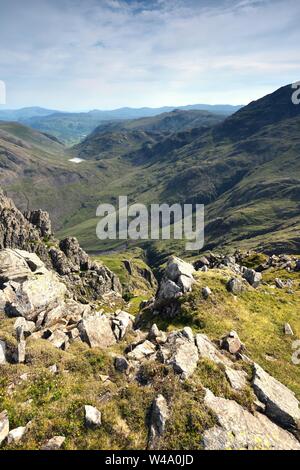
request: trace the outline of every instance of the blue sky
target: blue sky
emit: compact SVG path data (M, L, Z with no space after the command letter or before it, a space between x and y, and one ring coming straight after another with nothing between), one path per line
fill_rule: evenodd
M85 0L0 0L0 80L6 81L7 93L7 108L36 105L65 110L110 109L125 106L138 107L147 106L180 105L198 103L220 103L245 104L276 89L280 86L300 79L299 45L300 41L300 4L299 0Z

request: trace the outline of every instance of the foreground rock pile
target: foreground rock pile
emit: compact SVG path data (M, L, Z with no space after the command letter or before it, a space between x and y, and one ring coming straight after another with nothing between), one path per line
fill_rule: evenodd
M72 299L65 284L55 272L48 270L43 262L39 259L37 255L20 250L5 249L0 251L0 282L2 287L0 291L0 308L9 317L17 317L14 327L17 344L17 348L13 350L1 340L1 362L7 361L20 363L25 361L26 337L31 336L49 341L56 347L65 350L73 340L80 339L93 347L106 347L110 346L123 338L128 327L133 325L133 317L127 313L121 311L108 317L97 311L95 305L84 305Z

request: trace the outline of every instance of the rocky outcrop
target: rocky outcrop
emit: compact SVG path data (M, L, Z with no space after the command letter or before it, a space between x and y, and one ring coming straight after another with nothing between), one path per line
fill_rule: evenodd
M4 195L0 188L0 249L9 248L15 248L38 254L44 261L48 259L48 250L41 239L39 230L26 219L23 214L19 211L11 200Z
M0 274L2 282L0 290L0 307L8 317L17 317L14 326L17 343L15 350L8 353L5 342L1 340L1 353L0 357L1 363L6 363L8 354L10 362L21 363L26 362L26 340L30 335L47 340L59 349L66 350L70 342L81 338L92 347L107 347L124 338L127 330L133 328L133 317L126 312L120 311L109 316L105 316L94 312L91 305L84 305L70 298L70 292L67 288L68 283L55 272L48 269L43 261L35 254L16 249L5 249L0 251ZM76 249L76 262L81 263L89 258L80 249ZM86 269L93 265L87 261ZM81 268L85 267L81 264Z
M205 450L300 450L300 444L293 435L279 427L262 414L256 413L252 414L234 401L214 396L212 392L207 389L204 401L205 405L215 414L218 424L214 427L205 431L203 437L203 442Z
M92 261L79 245L78 241L74 238L66 238L60 242L51 235L51 224L48 213L41 211L27 211L24 216L16 207L11 200L4 196L0 189L0 249L7 249L22 250L28 252L28 266L32 271L35 261L30 262L29 258L32 253L37 254L39 259L44 263L47 268L55 271L62 277L64 282L69 288L75 299L90 301L98 300L105 294L112 294L121 295L122 289L118 277L102 264ZM23 262L24 272L21 265L15 265L16 259L12 261L6 260L11 269L17 268L18 275L26 275L27 269ZM0 288L5 278L5 273L0 273ZM9 277L12 281L13 271Z
M34 226L38 229L39 233L42 238L50 238L52 235L52 230L51 221L48 213L44 211L40 210L36 210L34 211L26 211L24 214L25 218Z

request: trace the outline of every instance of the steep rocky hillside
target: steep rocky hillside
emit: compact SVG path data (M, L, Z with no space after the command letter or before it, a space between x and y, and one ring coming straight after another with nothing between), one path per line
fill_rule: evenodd
M0 306L0 448L5 449L190 449L300 450L300 410L299 353L295 341L300 334L300 323L298 313L300 260L296 257L259 255L255 253L236 252L234 256L214 255L198 258L191 264L172 256L162 270L162 276L155 296L149 289L138 310L132 308L132 299L121 300L119 281L107 268L92 261L80 248L73 238L58 243L51 236L50 224L46 214L41 212L26 214L27 219L2 194L1 199ZM133 275L137 265L127 252L125 266L128 273Z

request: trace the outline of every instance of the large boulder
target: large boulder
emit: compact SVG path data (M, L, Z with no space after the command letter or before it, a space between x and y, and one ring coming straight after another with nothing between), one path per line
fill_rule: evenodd
M64 283L60 282L57 277L53 272L48 271L42 275L33 276L24 282L16 284L8 283L7 301L5 307L5 312L11 316L22 316L28 320L36 320L38 316L41 312L46 312L52 309L64 301L66 295L67 289Z
M176 257L171 257L168 261L165 271L165 274L167 278L175 282L177 282L180 277L181 276L185 276L189 278L192 278L195 271L195 269L192 264L186 262Z
M205 450L300 450L300 444L292 434L282 429L271 421L265 416L259 413L252 414L234 401L214 396L212 392L207 389L204 401L205 405L214 413L218 420L218 424L212 428L205 431L203 437L203 442Z
M265 406L265 413L275 422L286 429L295 430L300 430L300 415L299 402L294 393L285 386L262 369L258 364L254 364L253 389L258 398Z
M91 347L106 348L116 343L116 339L112 329L110 319L100 313L96 313L85 316L79 323L78 327L82 340L86 342Z
M10 249L5 249L0 251L0 286L2 286L9 281L14 281L19 282L28 279L33 274L29 266L24 257L20 255L17 251Z

